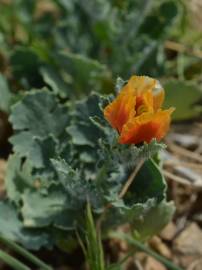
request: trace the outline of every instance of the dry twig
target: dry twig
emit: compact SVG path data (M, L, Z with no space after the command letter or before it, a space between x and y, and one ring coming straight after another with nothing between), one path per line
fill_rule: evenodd
M135 178L135 177L144 163L144 161L146 160L142 159L135 168L127 180L120 193L119 194L119 199L123 198L124 196L127 192L130 186ZM97 232L99 232L101 228L101 225L105 217L107 210L112 207L112 204L110 203L106 205L103 211L103 212L98 220L97 219L96 228Z

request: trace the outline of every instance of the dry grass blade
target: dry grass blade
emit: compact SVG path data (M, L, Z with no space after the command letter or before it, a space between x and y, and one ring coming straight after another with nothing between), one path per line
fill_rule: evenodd
M137 166L136 166L134 170L129 177L122 189L119 195L119 198L123 198L126 193L128 190L130 186L135 178L135 177L140 169L144 163L145 160L143 160L145 159L141 160Z
M189 186L197 190L202 190L202 185L194 184L192 183L188 180L182 177L176 175L172 173L167 171L168 170L163 170L163 172L164 176L165 176L172 180L176 182L184 185Z
M181 155L188 158L196 161L202 163L202 156L197 153L194 152L189 150L176 145L176 144L173 143L169 141L167 144L171 151L175 152L177 155Z
M183 166L188 167L194 169L202 170L202 164L199 164L182 161L168 160L164 162L164 165L174 167L179 166Z
M189 55L197 57L202 59L202 51L198 49L193 49L195 48L188 47L180 43L172 41L167 40L165 43L165 48L167 49L181 53L185 53Z
M143 158L142 160L140 160L138 164L133 171L127 180L121 191L118 196L120 199L123 198L135 178L135 177L141 168L145 161ZM110 203L106 205L103 211L103 212L100 217L97 221L96 227L97 233L100 232L101 228L101 225L105 217L107 210L112 207L112 204Z

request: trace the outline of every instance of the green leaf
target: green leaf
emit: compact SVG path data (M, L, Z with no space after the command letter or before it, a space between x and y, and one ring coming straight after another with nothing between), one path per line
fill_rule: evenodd
M116 227L122 224L130 223L131 225L135 227L136 221L143 218L141 217L145 215L150 209L156 205L156 203L154 199L149 199L143 203L139 203L137 202L133 204L129 204L124 200L117 200L111 203L113 207L109 210L107 216L106 214L106 219L104 223L106 229L107 228L111 228Z
M93 204L94 207L100 204L100 200L101 202L103 198L99 192L99 190L96 186L96 183L92 183L89 181L83 179L82 174L82 170L80 173L78 170L74 170L70 165L63 160L52 160L54 166L57 173L57 176L59 181L63 186L69 198L68 205L71 208L75 211L77 210L81 210L88 200L89 202Z
M27 47L21 46L22 47L18 47L13 51L12 52L11 59L10 59L14 75L16 76L23 86L27 89L31 87L42 87L42 78L39 73L39 69L41 65L41 61L36 53L31 49Z
M152 38L157 40L161 38L166 36L178 14L178 6L176 2L177 1L168 0L170 1L165 1L159 2L153 10L152 14L149 15L145 20L140 30L140 32L142 32L152 37ZM150 30L149 32L148 30L148 26Z
M6 175L5 181L8 198L12 201L13 201L17 204L18 204L25 189L29 187L33 188L34 183L34 179L32 175L31 174L31 168L28 162L22 164L22 160L20 158L17 154L12 154L14 155L10 155L8 162L8 165L7 165L9 169L7 170Z
M27 227L42 227L47 226L54 222L61 213L62 213L65 208L68 208L68 204L67 197L64 191L58 186L51 186L51 188L49 188L45 194L39 191L34 191L26 190L22 195L22 201L23 205L21 211L23 218L23 224Z
M69 75L71 75L72 81L73 90L71 91L76 91L75 95L78 94L89 94L92 90L95 91L100 91L102 88L102 83L104 83L104 80L108 80L108 78L110 75L108 71L106 66L101 64L97 61L82 55L70 53L68 52L60 52L56 57L56 59L60 65L64 70L67 70Z
M17 103L12 107L12 113L10 117L10 120L13 125L13 128L17 131L15 135L12 136L10 140L14 147L14 151L16 151L21 157L25 157L29 158L32 163L34 167L38 168L47 167L49 163L49 159L54 157L57 140L63 138L64 131L69 121L68 111L66 106L60 105L57 101L56 97L51 93L45 89L41 90L32 90L29 94L25 95L23 99Z
M22 223L19 218L16 210L13 205L8 202L4 201L0 201L0 234L1 234L5 237L13 241L19 242L26 246L27 248L34 249L38 250L41 246L45 246L50 245L51 247L51 242L47 233L34 231L30 231L24 228Z
M164 199L163 201L148 210L145 215L143 213L142 219L140 219L135 222L135 227L134 225L136 236L137 234L138 239L141 239L141 241L146 241L154 235L160 232L169 222L171 220L175 210L174 204L171 202L166 202Z
M114 153L112 154L116 157L117 161L117 163L119 159L128 169L134 169L135 164L137 164L140 160L145 159L145 160L149 159L153 157L159 152L166 147L165 145L156 141L156 139L153 139L149 144L145 143L143 145L139 146L135 146L133 145L129 146L117 144L117 147L113 149Z
M132 184L122 200L117 200L116 198L110 203L114 206L109 211L106 220L106 226L116 226L125 223L129 222L136 230L137 224L141 224L140 229L142 228L143 231L140 230L140 236L144 237L144 225L146 230L149 224L148 219L153 212L160 216L160 214L164 213L166 218L160 217L159 222L158 219L154 219L159 226L156 226L157 230L155 232L155 226L151 226L151 235L156 233L158 229L168 223L169 219L171 219L173 211L172 207L169 208L170 205L163 204L162 202L165 198L166 186L163 176L159 169L152 160L147 160L144 164L138 173ZM159 208L163 211L159 214L160 210L157 209L161 203L166 207ZM165 211L171 211L168 213Z
M161 171L160 170L156 164L150 159L146 161L145 162L141 168L132 184L127 198L129 201L134 199L135 201L139 202L143 202L148 199L150 198L154 198L158 201L161 201L165 196L166 186L167 188L166 183ZM130 196L130 192L132 193ZM131 197L132 194L132 199Z
M12 107L12 113L10 117L10 120L13 125L13 128L17 131L23 131L25 130L30 133L34 136L45 138L50 134L53 134L56 138L60 136L64 130L68 122L68 118L67 109L65 106L60 105L55 96L51 93L45 88L41 90L33 90L25 95L24 98Z
M50 136L45 139L37 138L39 137L32 138L32 142L29 136L31 135L26 132L22 132L16 135L15 135L11 138L11 142L13 143L16 153L18 153L22 157L26 157L29 161L31 165L34 169L36 175L41 174L47 175L51 175L54 174L53 168L51 162L50 163L50 158L54 158L57 152L56 149L57 145L57 141L55 140L53 136Z
M43 66L45 67L41 67L40 72L46 84L52 89L54 93L62 97L62 98L66 98L70 96L70 88L69 84L65 82L60 73L57 69L51 66Z
M171 106L176 108L175 113L174 111L172 119L177 121L181 120L187 120L191 119L200 115L200 110L197 110L196 104L197 104L202 97L202 93L199 88L195 83L186 81L175 80L171 80L169 81L164 83L165 93L166 91L166 97L164 106L167 108Z
M11 103L11 96L12 96L9 88L8 83L5 77L1 74L0 75L0 98L1 96L0 101L0 110L7 112L9 112Z

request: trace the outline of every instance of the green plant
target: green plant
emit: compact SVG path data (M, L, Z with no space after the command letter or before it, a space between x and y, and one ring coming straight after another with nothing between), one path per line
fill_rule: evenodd
M111 2L104 0L67 1L60 0L32 1L19 0L11 3L0 3L2 14L0 21L0 31L1 35L0 42L1 47L0 54L0 60L2 57L2 67L0 71L4 73L11 85L12 93L23 89L28 91L32 88L39 88L46 86L63 98L74 98L89 93L91 89L107 93L111 91L114 78L118 76L127 77L134 73L145 74L152 76L163 76L166 69L166 56L163 50L163 42L170 34L172 29L178 28L178 22L182 16L182 8L179 1L170 0L158 1L153 0L135 1L130 0L121 2L116 0Z
M26 259L41 269L46 270L51 270L52 268L40 260L35 256L25 249L8 239L1 235L0 236L0 242L7 246L8 247L12 250L19 254ZM10 266L13 268L11 269L20 270L30 270L31 268L26 266L25 264L16 259L11 255L10 255L2 250L0 250L0 259Z
M6 179L6 186L8 198L0 203L0 232L12 240L17 241L32 249L37 249L43 246L49 247L56 245L63 247L68 244L68 238L74 237L74 231L82 229L84 225L84 213L86 202L90 203L96 219L102 214L108 204L112 206L108 210L104 219L103 226L106 232L111 228L129 222L132 226L140 221L139 234L143 231L148 222L147 219L161 204L164 210L155 212L157 216L161 215L160 219L156 218L157 222L149 231L153 234L166 224L173 212L173 205L165 202L166 183L158 167L152 159L164 146L154 140L149 144L144 144L139 146L129 145L122 145L117 142L117 132L109 126L103 115L103 109L110 101L112 97L95 94L76 102L67 102L63 104L58 97L45 88L41 90L33 90L25 94L23 98L14 105L11 110L10 120L15 131L10 140L13 146L14 153L10 155ZM146 160L136 176L135 182L131 184L124 197L120 195L121 191L134 169L141 160Z
M196 104L201 97L198 59L178 53L174 58L169 56L169 52L164 44L167 39L174 38L187 28L184 18L186 11L181 1L171 0L158 1L152 0L137 1L75 0L71 1L59 0L35 1L20 0L9 3L1 2L0 7L2 15L0 19L0 110L9 120L14 131L9 140L12 145L12 152L9 156L6 183L7 198L0 201L0 232L9 241L15 241L30 249L37 250L42 247L51 248L55 245L64 250L70 251L83 242L87 249L86 254L92 269L97 260L99 269L105 269L103 256L99 257L97 253L102 253L101 237L107 237L111 230L128 222L139 241L146 241L169 221L174 211L173 203L166 201L166 184L158 162L158 154L165 146L154 139L149 144L143 143L136 145L122 145L118 143L118 134L108 124L103 115L103 109L114 97L108 93L119 91L126 82L119 78L114 88L114 77L121 76L127 79L132 73L152 75L161 79L165 86L167 107L171 106L178 107L173 119L178 120L190 119L199 115L202 107ZM183 92L185 100L182 105L176 95ZM193 65L196 69L196 74L186 75ZM11 259L2 252L1 256L7 262ZM95 225L102 232L97 235ZM43 6L43 2L48 3L48 8ZM86 222L86 204L87 208L87 225Z

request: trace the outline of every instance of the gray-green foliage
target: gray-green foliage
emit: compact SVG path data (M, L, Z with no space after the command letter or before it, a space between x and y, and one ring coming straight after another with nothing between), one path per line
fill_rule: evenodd
M13 76L18 83L17 88L22 89L40 88L46 85L63 98L79 96L89 93L92 89L104 93L111 91L114 78L118 76L127 77L134 73L139 74L147 74L151 76L161 76L165 74L166 64L163 43L168 37L172 28L178 28L177 22L181 15L181 3L176 0L165 0L161 1L151 0L129 0L125 1L89 0L73 0L69 1L59 0L48 0L51 9L46 10L41 1L29 1L29 5L23 0L13 2L9 5L0 4L2 15L0 19L0 29L2 33L1 46L4 50L2 55L9 60ZM16 84L12 84L12 91L16 88Z
M74 229L84 226L84 218L86 203L90 203L95 216L99 216L107 204L111 203L113 206L108 213L104 224L106 229L128 222L134 224L155 209L159 203L165 200L165 192L166 186L158 166L150 159L165 146L155 141L138 146L118 144L116 131L111 128L103 116L103 109L111 100L112 96L100 96L96 94L92 94L84 99L74 102L61 103L57 96L47 90L41 90L33 90L28 93L18 102L12 106L10 120L15 131L10 140L13 145L14 153L9 157L6 181L6 185L8 197L8 201L2 202L0 210L0 232L12 239L20 242L30 248L37 248L53 242L58 244L62 234L69 232L70 237ZM143 159L147 160L123 199L119 199L119 194L124 184L138 162ZM1 218L4 211L4 216L8 214L8 218ZM9 219L9 228L4 222ZM163 225L165 222L161 212L161 218ZM38 238L31 239L36 234Z
M91 57L101 59L101 63L105 63L113 70L113 74L125 76L133 72L145 72L149 68L151 73L155 73L163 63L157 63L156 57L161 46L160 43L165 37L175 21L178 14L178 6L176 1L152 1L148 0L140 1L121 1L123 2L102 0L90 1L85 0L83 1L72 1L69 5L65 5L63 1L58 1L64 9L64 13L68 16L63 18L63 24L59 27L55 29L56 41L57 45L63 48L68 40L69 48L74 52L81 53ZM89 31L83 31L84 26ZM85 26L81 22L85 20ZM153 71L150 65L153 63Z
M33 230L29 230L24 227L22 222L21 221L18 216L18 213L15 208L10 202L6 201L2 202L0 202L0 211L1 215L0 222L0 233L2 234L9 239L20 242L21 243L31 249L37 249L41 246L46 246L51 245L51 240L48 234L42 231Z

